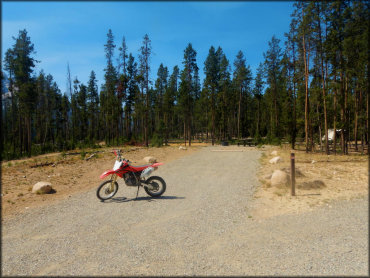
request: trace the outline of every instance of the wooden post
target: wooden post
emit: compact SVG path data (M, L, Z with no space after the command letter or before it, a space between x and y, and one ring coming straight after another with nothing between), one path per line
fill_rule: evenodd
M295 154L293 153L291 153L291 195L294 196L295 196Z

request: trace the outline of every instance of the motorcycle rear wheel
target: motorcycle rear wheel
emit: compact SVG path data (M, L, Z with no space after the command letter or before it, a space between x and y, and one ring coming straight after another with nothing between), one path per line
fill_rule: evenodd
M97 190L97 196L102 202L111 198L117 193L118 189L118 183L115 181L111 180L107 180L100 185Z
M153 186L154 188L155 189L150 189L146 187L144 187L146 193L152 197L158 197L162 195L165 192L166 188L166 184L162 177L156 176L152 176L146 180L146 184L149 184Z

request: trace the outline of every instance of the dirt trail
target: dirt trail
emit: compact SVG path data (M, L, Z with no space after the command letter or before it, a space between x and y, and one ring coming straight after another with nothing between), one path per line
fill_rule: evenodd
M76 155L63 157L61 153L56 153L44 155L27 159L17 160L2 164L2 216L7 218L23 212L31 208L46 206L55 202L66 199L77 193L85 192L93 188L97 188L100 182L99 177L102 172L113 167L115 157L111 152L113 148L102 148L94 151L99 151L95 157L88 161L82 160L80 155ZM158 148L130 147L123 147L123 156L133 162L133 164L147 164L142 159L146 156L152 156L157 157L158 161L166 163L178 158L192 153L200 148L200 146L187 148L187 150L180 150L174 146ZM32 186L39 181L50 181L56 194L38 195L31 193ZM31 168L31 166L45 164L51 164L43 167Z
M162 176L166 180L168 188L164 196L158 199L149 198L142 189L138 199L134 200L136 190L122 186L113 201L101 203L97 200L94 189L48 206L32 209L3 222L2 257L2 275L126 275L130 276L145 275L275 275L308 275L366 275L368 270L368 252L366 242L368 233L367 200L334 204L332 209L323 208L301 215L287 215L260 220L248 217L253 202L252 197L258 185L256 174L260 152L255 150L239 152L211 152L219 147L208 147L165 164L154 174Z

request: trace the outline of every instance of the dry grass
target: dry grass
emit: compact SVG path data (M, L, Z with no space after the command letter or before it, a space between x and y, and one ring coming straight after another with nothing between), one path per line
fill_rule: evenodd
M262 217L267 217L278 214L287 213L296 213L307 210L310 210L317 206L324 205L330 206L330 201L335 200L348 200L361 197L368 194L368 186L367 165L368 157L365 155L352 154L348 156L338 155L328 155L320 153L306 153L303 151L292 150L287 146L283 147L265 146L263 154L260 159L261 166L258 175L261 185L255 196L258 200L255 213ZM290 196L290 188L275 188L270 186L267 177L276 169L282 170L290 174L290 156L291 152L295 152L296 178L296 196ZM273 156L270 152L276 150L283 161L277 164L270 164L269 161Z

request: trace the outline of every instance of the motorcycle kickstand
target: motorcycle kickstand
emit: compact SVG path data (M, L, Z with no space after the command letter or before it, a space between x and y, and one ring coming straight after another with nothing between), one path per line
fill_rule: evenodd
M137 199L139 190L140 188L140 186L138 186L137 195L136 193L135 201Z

